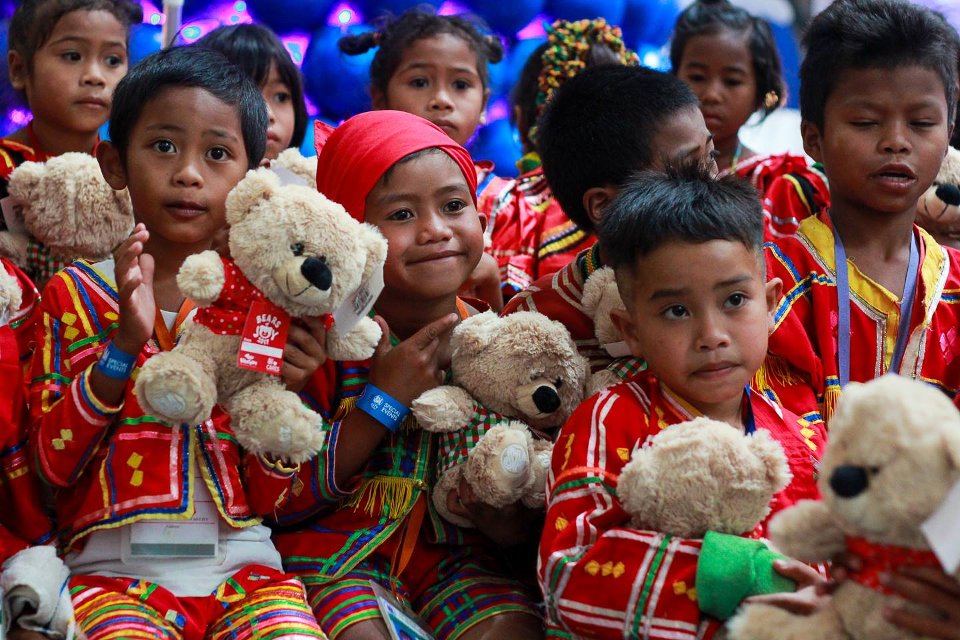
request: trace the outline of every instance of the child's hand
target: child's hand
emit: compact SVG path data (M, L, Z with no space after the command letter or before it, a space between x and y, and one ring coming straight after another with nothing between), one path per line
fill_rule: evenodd
M298 392L302 389L314 373L328 359L325 349L326 331L323 321L318 318L304 318L302 326L298 323L291 325L284 350L283 363L281 376L288 390Z
M540 535L533 528L536 511L523 505L520 501L502 508L493 507L484 503L478 498L470 485L461 478L458 488L451 491L447 497L447 507L451 513L472 521L478 530L498 545L507 546L522 543L533 534Z
M386 322L377 315L376 320L383 331L381 341L373 355L370 369L369 382L393 397L407 407L424 392L442 384L445 374L445 370L449 365L449 355L441 347L449 333L459 320L459 315L451 313L432 322L395 347L391 347L389 338L390 332Z
M497 313L501 312L504 305L498 263L494 257L484 252L478 264L460 290L460 295L479 299L489 304L492 310Z
M884 583L907 600L924 605L928 609L928 613L917 613L898 608L889 608L884 610L885 618L898 627L924 637L952 640L960 640L960 582L940 569L931 567L908 567L886 577Z
M123 352L138 355L153 333L156 313L156 306L153 289L154 262L151 255L144 253L144 246L150 235L143 224L137 224L131 236L115 250L115 277L119 300L119 328L114 342Z
M826 602L828 598L822 593L826 582L815 569L797 560L790 559L773 562L774 570L797 583L797 590L792 593L785 593L769 594L749 597L744 602L769 604L797 614L808 615L818 611Z

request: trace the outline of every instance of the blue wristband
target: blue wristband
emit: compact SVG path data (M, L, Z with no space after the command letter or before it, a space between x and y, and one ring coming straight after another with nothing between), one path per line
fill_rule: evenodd
M107 346L96 365L98 370L107 377L118 380L125 380L129 378L135 366L137 356L129 354L119 348L111 341Z
M373 385L368 383L357 402L356 407L371 416L392 433L396 433L404 420L409 413L410 409L388 394Z

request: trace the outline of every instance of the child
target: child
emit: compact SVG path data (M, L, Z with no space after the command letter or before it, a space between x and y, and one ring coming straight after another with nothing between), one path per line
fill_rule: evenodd
M240 68L258 85L267 104L269 120L265 158L272 161L286 148L299 148L303 142L307 121L307 116L301 75L283 44L272 31L263 26L251 24L218 27L199 40L195 44L219 51Z
M518 164L521 174L517 179L493 178L480 197L480 210L488 216L487 236L491 239L487 251L497 259L504 295L508 299L540 277L552 274L570 263L578 253L594 244L594 237L571 220L556 201L545 179L535 142L537 118L556 89L564 82L586 68L603 64L639 65L637 56L624 45L619 28L610 26L602 19L573 22L559 20L548 28L548 40L528 57L512 95L513 111L525 154Z
M603 209L633 172L646 168L662 168L666 163L689 159L710 159L714 151L711 135L706 128L696 98L686 85L672 76L640 67L607 65L585 70L561 86L548 104L539 123L537 137L545 175L560 206L581 230L592 232L603 216ZM580 252L574 261L553 275L542 277L512 299L503 310L505 314L520 310L537 311L564 324L595 372L608 365L613 359L599 344L595 336L593 322L581 305L584 281L604 263L602 245L598 244Z
M719 168L750 180L763 195L767 238L777 238L792 235L801 219L829 206L829 194L824 177L817 169L808 167L804 157L787 154L760 157L740 142L739 131L751 116L758 111L763 119L783 103L785 94L780 58L769 24L724 0L699 0L686 8L677 19L670 48L672 72L686 82L698 96L707 126L715 138Z
M753 595L751 572L770 569L752 564L759 542L728 535L710 541L677 539L661 533L633 530L616 493L617 479L632 450L647 443L660 430L703 414L740 430L766 429L783 446L794 479L770 504L774 512L802 499L818 497L814 476L824 440L820 424L813 425L808 436L801 435L799 420L748 387L763 362L781 282L764 278L760 205L753 188L731 177L713 180L703 166L689 165L685 170L668 169L667 176L647 170L628 183L606 209L599 233L607 264L615 270L618 289L627 308L610 314L633 355L645 358L650 369L590 398L576 410L559 434L548 482L547 518L541 543L540 580L546 598L548 630L598 638L711 638L718 629L721 611L729 615L744 597ZM813 570L793 562L790 569L775 563L777 570L803 582L812 579ZM589 569L612 562L621 568L621 575ZM783 603L798 596L777 595ZM764 524L753 535L763 535Z
M766 246L770 276L783 279L785 296L778 306L769 350L781 361L768 378L771 392L790 410L800 414L811 409L796 397L797 390L813 389L827 424L844 385L849 381L865 382L891 371L926 381L953 397L960 386L960 361L956 336L960 315L959 253L942 247L914 223L917 200L934 180L946 151L957 102L957 64L960 38L941 16L919 6L896 0L839 0L812 21L805 39L807 54L800 71L802 131L806 152L823 165L833 192L831 210L802 221L797 235Z
M44 290L31 390L31 448L43 478L52 485L78 625L88 638L133 637L146 628L164 638L219 638L271 634L285 638L322 637L298 581L282 572L280 558L259 515L272 512L290 491L294 470L274 461L244 454L237 446L223 412L201 425L169 425L143 414L132 391L135 369L156 352L172 348L193 305L181 297L174 278L185 257L210 247L214 233L223 226L227 193L263 157L268 115L256 86L218 52L192 47L166 49L141 61L117 87L110 123L110 142L101 142L97 154L105 177L114 189L128 187L138 225L110 260L95 264L78 261L55 276Z
M7 196L7 180L14 169L25 161L44 161L50 157L70 151L93 153L99 139L98 131L110 114L112 91L128 69L127 43L130 25L141 20L142 10L138 4L124 0L81 0L69 2L54 0L24 0L17 8L10 22L8 63L10 82L15 89L24 93L34 117L29 124L0 141L0 199ZM30 238L28 246L28 264L24 266L28 276L40 287L57 271L66 265L52 256L42 245Z
M376 226L388 240L383 289L374 307L385 335L372 359L362 362L327 362L303 391L304 400L329 417L327 441L315 459L301 469L291 502L280 519L283 525L299 524L299 528L276 536L287 568L302 577L321 627L332 638L389 638L370 581L397 595L405 605L417 611L438 639L492 637L533 638L542 636L540 622L520 585L506 578L483 535L445 523L435 511L428 495L434 478L436 437L403 419L411 402L425 391L442 383L449 363L449 333L458 319L475 313L476 306L457 297L458 290L475 267L482 252L483 223L475 208L476 176L470 155L436 126L410 113L385 110L356 115L336 129L318 155L318 190L343 205L353 217ZM473 520L479 529L505 543L525 533L527 521L514 511L482 512L464 489L451 495L450 509ZM396 411L394 418L378 417L373 399L386 400Z

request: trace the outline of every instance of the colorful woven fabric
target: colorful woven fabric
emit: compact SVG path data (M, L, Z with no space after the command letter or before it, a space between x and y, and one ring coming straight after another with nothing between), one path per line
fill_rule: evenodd
M651 372L644 372L585 401L565 424L555 446L547 485L547 514L540 549L539 576L546 599L548 629L559 634L603 638L666 638L690 640L712 637L720 625L702 615L697 604L697 566L702 542L628 528L629 517L617 497L617 481L634 448L644 445L665 427L692 419L698 412L659 383ZM823 424L813 424L784 412L759 394L751 392L750 401L757 429L765 429L783 446L793 478L789 486L772 499L771 515L799 500L819 497L814 476L824 443ZM767 520L750 535L763 536Z
M778 277L783 281L783 296L775 312L775 326L769 342L769 351L781 361L766 376L764 392L795 413L820 412L828 424L840 394L837 339L839 307L835 276L834 238L829 216L822 213L802 222L796 235L765 246L769 278ZM923 230L913 226L920 243L920 263L917 285L916 303L908 320L910 327L909 338L899 374L935 385L953 399L960 387L960 274L960 252L941 246ZM865 382L886 374L895 346L901 315L899 298L861 273L854 263L848 260L850 295L850 381Z

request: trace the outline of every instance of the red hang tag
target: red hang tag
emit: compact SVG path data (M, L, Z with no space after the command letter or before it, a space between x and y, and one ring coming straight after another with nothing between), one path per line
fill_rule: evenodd
M262 300L253 303L246 318L241 337L237 363L240 368L258 371L266 374L279 376L281 372L283 353L290 324L290 317L285 311L268 302Z

